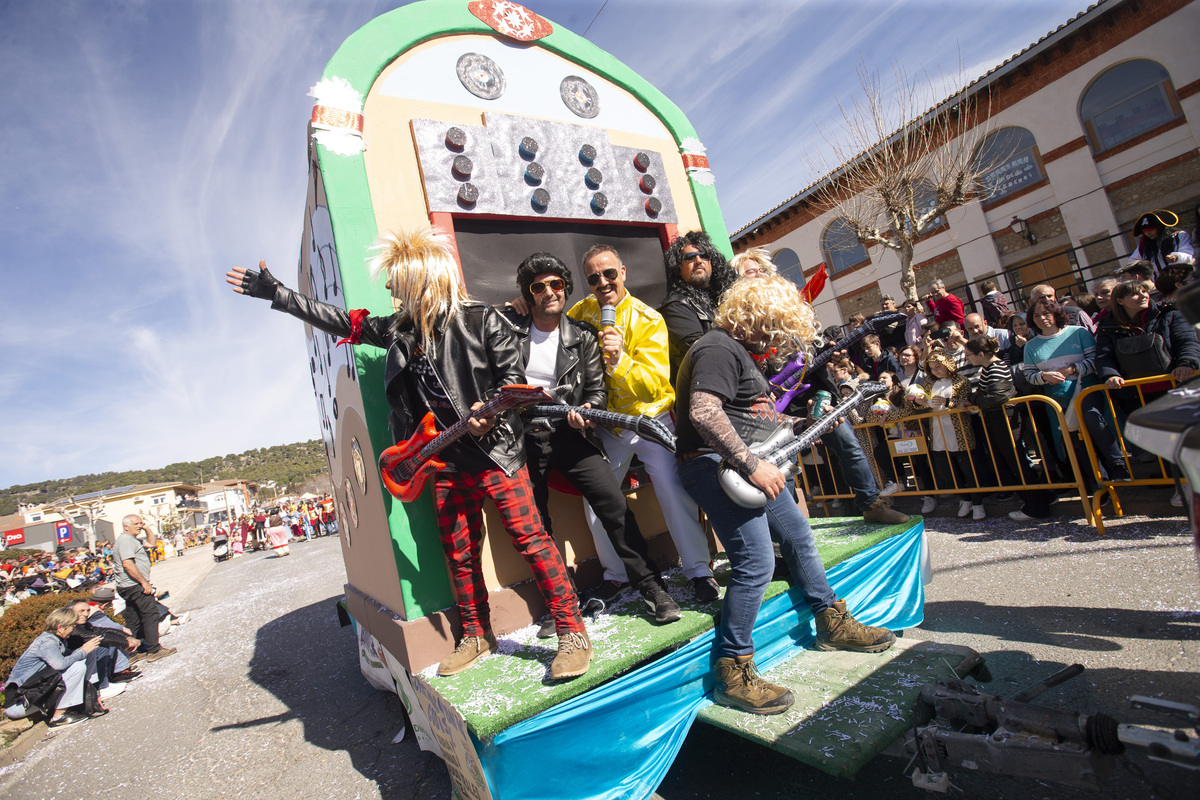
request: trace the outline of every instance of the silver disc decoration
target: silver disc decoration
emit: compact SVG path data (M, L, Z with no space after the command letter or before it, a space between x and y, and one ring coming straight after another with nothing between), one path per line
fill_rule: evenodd
M457 60L456 69L459 80L468 91L481 99L492 100L499 98L506 90L506 80L503 72L497 64L487 56L476 53L465 53Z
M567 76L560 84L560 96L566 106L576 115L582 118L591 119L597 116L600 111L598 95L594 87L584 79L578 76Z

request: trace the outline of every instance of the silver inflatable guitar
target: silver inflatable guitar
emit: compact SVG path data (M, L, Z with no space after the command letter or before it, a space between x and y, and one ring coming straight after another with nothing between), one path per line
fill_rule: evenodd
M665 425L653 418L643 415L630 415L604 410L557 404L536 404L526 410L532 418L529 424L536 427L542 420L565 419L570 411L578 412L584 419L607 427L630 430L649 440L659 444L671 452L675 452L676 448L675 436Z
M791 480L798 470L797 456L809 448L818 438L837 424L842 416L862 401L875 398L888 393L888 388L880 382L863 382L845 399L798 435L793 434L788 426L782 427L767 440L750 447L751 453L780 469L786 479ZM720 485L730 499L739 506L750 509L762 508L768 501L766 494L747 480L738 470L722 462L718 472Z

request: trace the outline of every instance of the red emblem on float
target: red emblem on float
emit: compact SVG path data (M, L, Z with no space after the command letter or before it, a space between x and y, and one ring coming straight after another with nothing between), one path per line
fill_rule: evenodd
M687 153L682 153L682 159L686 169L710 169L709 163L707 157L701 154Z
M471 13L498 33L519 41L534 41L549 35L554 31L550 22L522 6L509 0L476 0L468 4L468 8Z

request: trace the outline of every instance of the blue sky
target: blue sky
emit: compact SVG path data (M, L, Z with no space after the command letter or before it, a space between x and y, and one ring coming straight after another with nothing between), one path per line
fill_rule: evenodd
M0 75L4 76L0 182L2 253L0 263L0 486L109 470L146 468L319 436L301 325L227 291L222 274L231 265L253 266L262 257L294 286L305 196L307 92L343 39L369 20L403 3L297 0L42 0L0 4ZM977 76L1039 39L1086 7L1084 0L802 2L798 0L530 0L533 11L588 38L632 67L683 108L707 148L728 228L735 230L812 182L805 154L821 145L817 126L836 122L836 100L854 96L858 63L889 75L892 65Z

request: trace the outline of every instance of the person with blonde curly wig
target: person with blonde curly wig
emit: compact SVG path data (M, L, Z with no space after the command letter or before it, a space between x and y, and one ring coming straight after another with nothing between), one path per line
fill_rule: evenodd
M794 700L789 690L761 679L754 664L753 627L775 564L772 540L778 541L791 574L817 620L817 649L880 652L891 646L896 637L892 632L859 624L829 585L808 520L789 490L783 471L751 450L798 421L777 412L764 371L810 345L818 334L813 312L792 283L778 276L739 279L727 292L716 312L715 327L695 342L682 361L677 382L677 451L680 457L679 476L685 490L706 513L729 556L732 574L721 609L714 702L756 714L777 714L787 710ZM718 476L723 460L767 496L761 508L745 508L726 495Z
M729 263L740 277L760 277L777 275L777 268L772 259L768 250L764 248L752 248L734 256Z
M439 675L456 674L499 646L490 628L488 593L482 570L482 505L489 496L494 502L514 545L529 565L554 622L560 643L550 671L553 679L577 677L588 670L593 653L560 552L546 532L536 506L525 459L521 422L515 411L486 418L468 418L504 385L525 383L523 362L513 328L489 305L471 300L466 292L449 238L428 228L381 235L368 268L377 277L384 277L399 310L387 317L373 317L364 310L348 311L290 291L271 275L262 261L258 271L234 267L226 276L236 292L272 301L272 306L334 336L386 350L384 390L390 406L389 422L395 442L410 440L427 411L432 414L441 430L465 418L470 433L438 453L450 468L435 475L432 488L440 540L449 566L463 628L456 650L439 665Z

